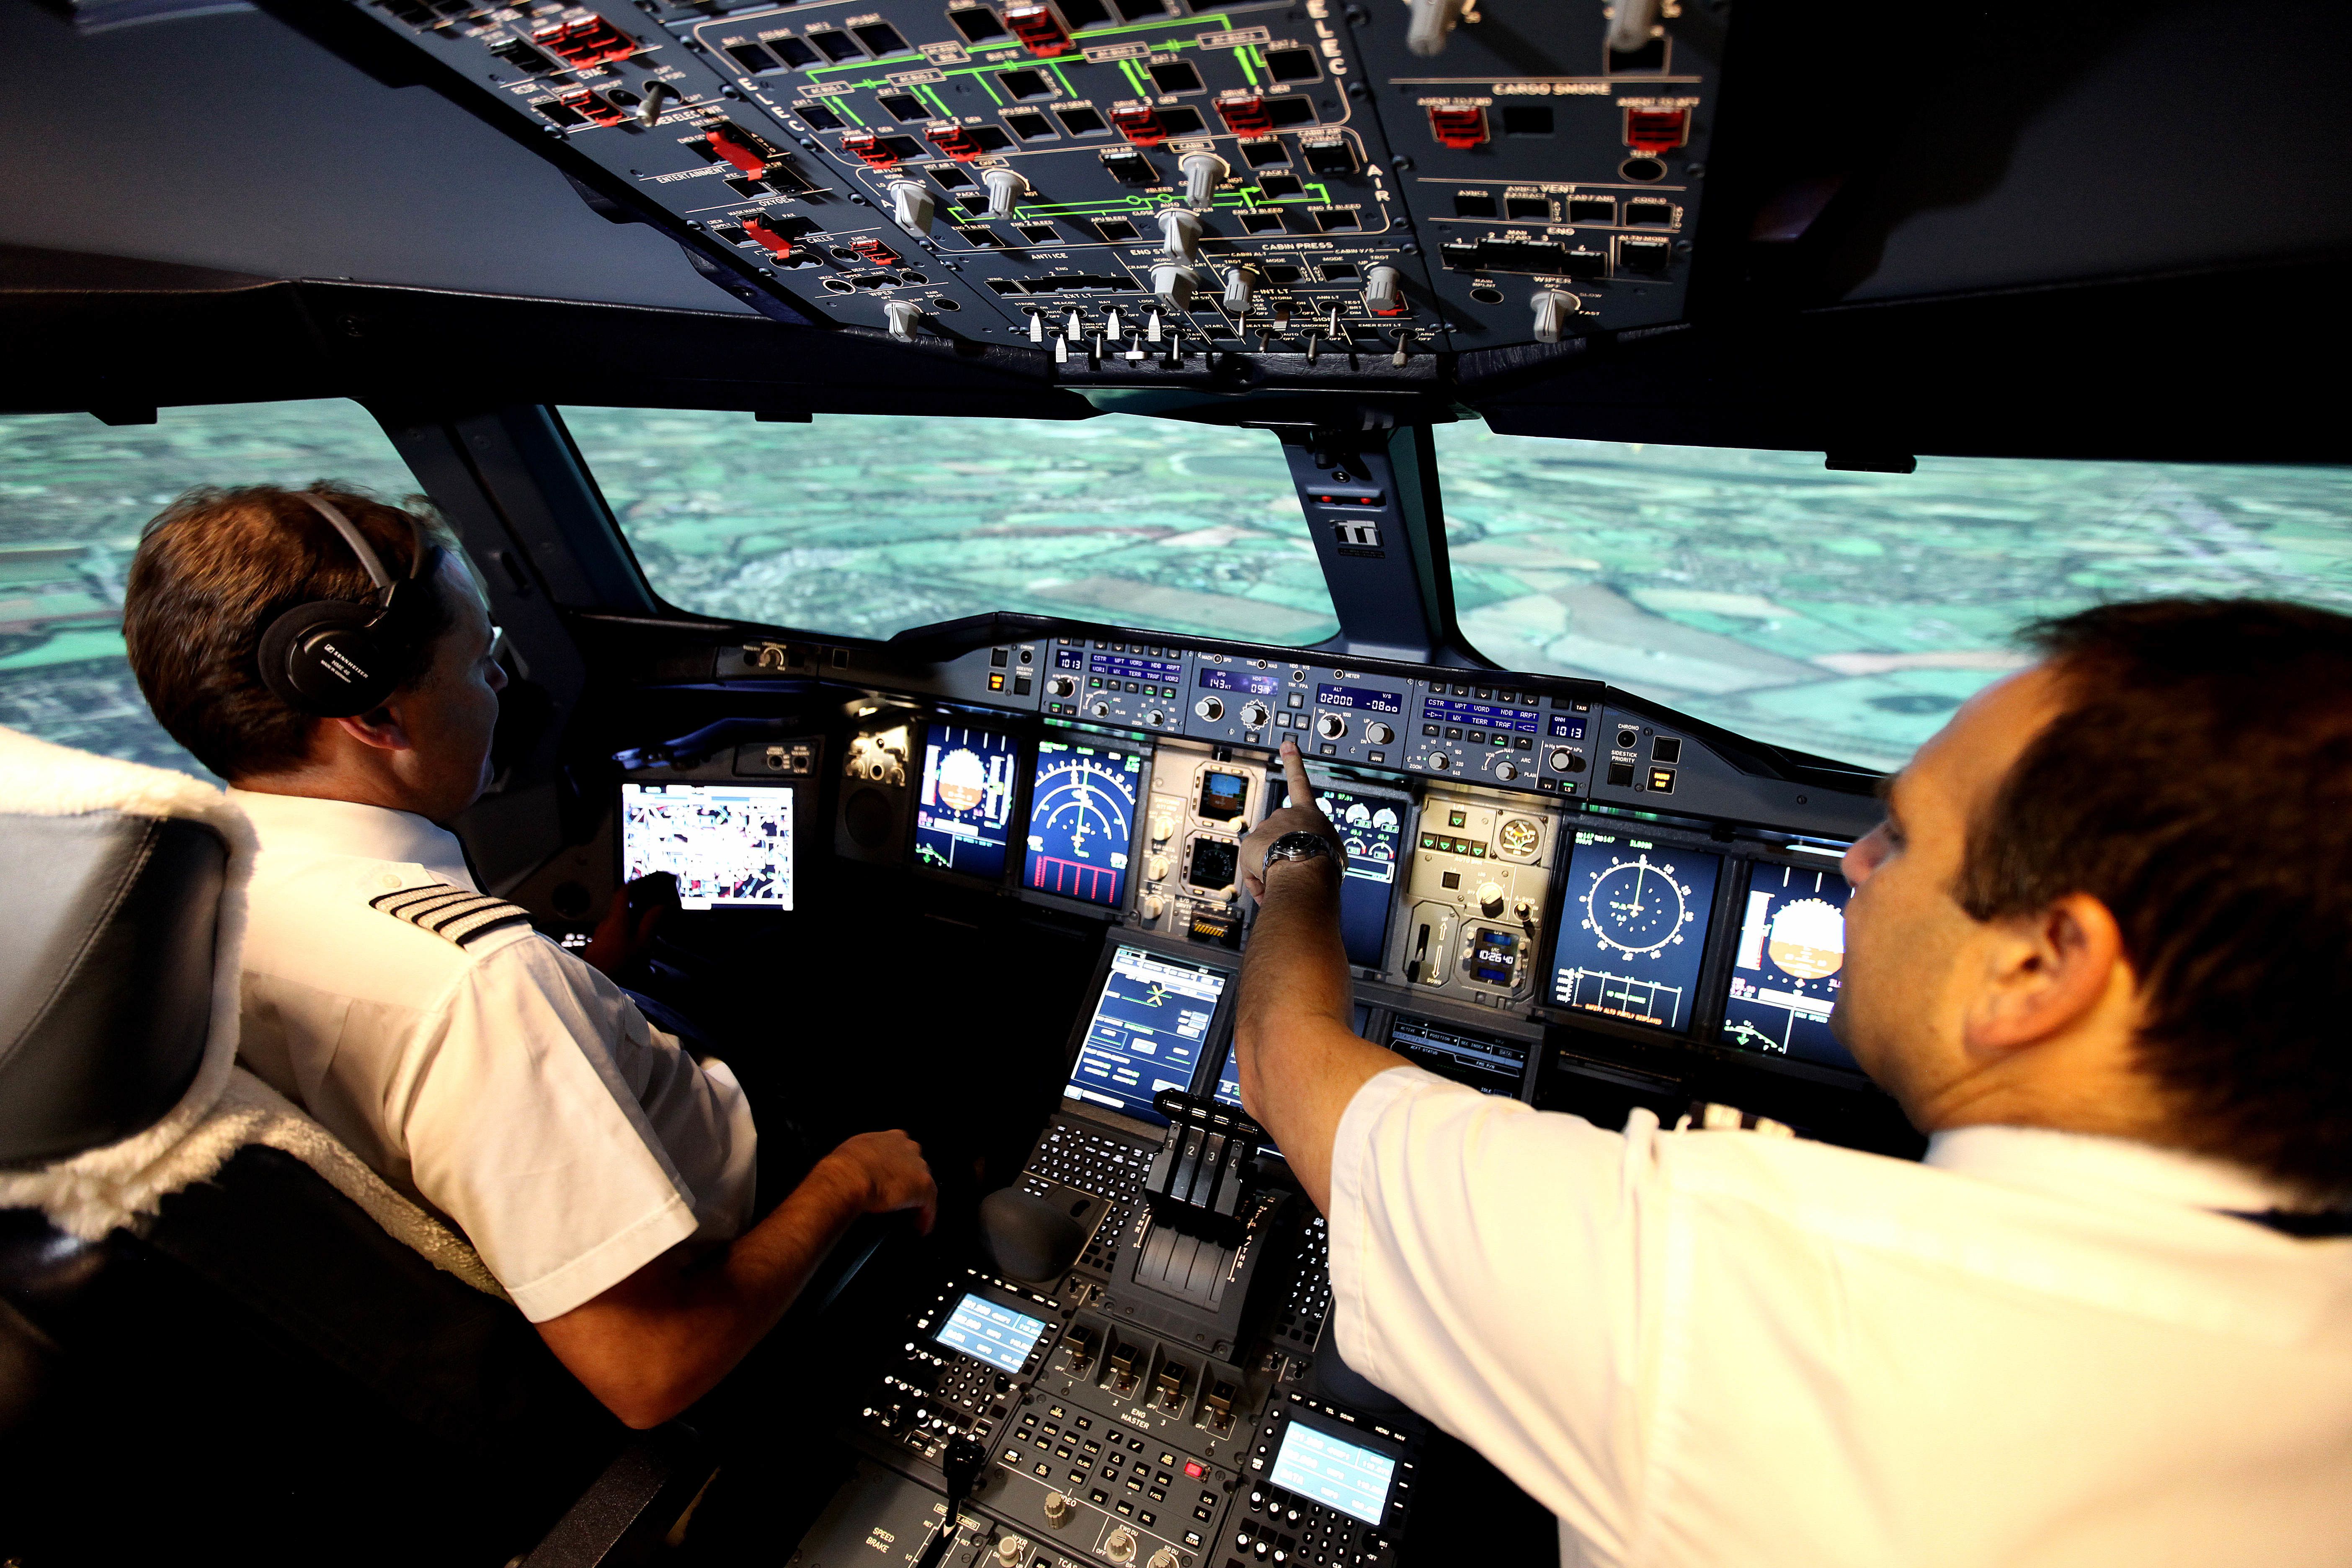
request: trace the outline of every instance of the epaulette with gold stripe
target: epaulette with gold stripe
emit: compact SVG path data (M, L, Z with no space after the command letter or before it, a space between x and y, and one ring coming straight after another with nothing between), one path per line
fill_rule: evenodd
M488 934L530 921L524 909L498 898L442 884L428 884L383 894L370 900L370 906L446 939L463 948Z

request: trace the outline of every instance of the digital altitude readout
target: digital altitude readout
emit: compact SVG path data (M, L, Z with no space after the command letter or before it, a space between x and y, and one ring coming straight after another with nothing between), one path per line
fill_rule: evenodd
M1345 709L1390 715L1399 715L1402 712L1403 698L1402 693L1376 689L1319 683L1316 689L1318 701L1322 707Z
M1199 671L1198 685L1203 689L1260 696L1276 696L1282 689L1282 681L1276 674L1265 671L1240 670L1216 667L1203 667Z

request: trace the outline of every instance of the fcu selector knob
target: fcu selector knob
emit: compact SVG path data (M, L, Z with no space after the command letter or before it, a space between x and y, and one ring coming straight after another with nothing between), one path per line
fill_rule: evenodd
M1506 761L1496 763L1494 770L1495 776L1500 781L1508 782L1516 779L1518 774L1518 768L1512 763Z
M1433 770L1442 772L1449 770L1452 764L1450 759L1443 752L1433 752L1429 755L1427 765Z
M1270 711L1263 702L1250 701L1243 706L1240 716L1244 726L1251 728L1262 728L1270 719Z
M1067 676L1055 676L1048 679L1047 694L1057 697L1066 697L1074 694L1076 688L1075 679Z
M1391 726L1380 721L1370 721L1366 723L1364 736L1367 742L1376 745L1386 745L1395 740L1395 732Z
M1043 1508L1049 1523L1058 1527L1067 1522L1075 1512L1075 1500L1060 1491L1049 1491L1044 1500Z
M1335 713L1326 713L1318 716L1316 724L1317 732L1327 739L1335 740L1342 738L1346 734L1347 723L1344 718Z
M1154 727L1163 727L1167 722L1167 717L1164 710L1155 708L1146 711L1143 716L1144 722Z
M1505 907L1505 896L1503 889L1492 881L1482 883L1476 891L1481 913L1490 919L1501 914Z
M1088 712L1097 717L1108 717L1112 711L1112 707L1108 700L1102 699L1097 699L1089 705Z
M1203 720L1213 722L1222 720L1225 709L1221 699L1214 696L1209 696L1202 699L1195 706L1195 713Z

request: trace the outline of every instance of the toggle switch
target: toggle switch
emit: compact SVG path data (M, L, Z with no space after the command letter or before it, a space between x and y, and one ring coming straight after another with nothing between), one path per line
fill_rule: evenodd
M919 237L927 236L934 216L934 205L929 190L915 181L902 179L891 181L886 189L891 199L895 219L898 226Z
M1163 236L1163 254L1186 263L1196 260L1200 255L1199 241L1202 225L1198 215L1187 209L1171 206L1160 210L1154 217Z
M1184 181L1186 205L1196 211L1205 211L1213 205L1214 191L1230 172L1230 163L1213 153L1195 152L1184 154L1179 161L1179 170Z
M1010 168L996 167L984 170L981 178L990 198L986 215L992 218L1008 218L1013 216L1015 203L1030 191L1030 184L1023 174Z

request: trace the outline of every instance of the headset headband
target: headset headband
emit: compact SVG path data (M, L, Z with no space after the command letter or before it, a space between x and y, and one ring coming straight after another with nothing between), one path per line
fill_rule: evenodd
M312 490L292 492L317 510L347 542L378 592L389 597L395 584L362 534L341 510ZM424 577L430 556L438 552L429 547L422 524L413 516L409 517L414 542L411 581Z

